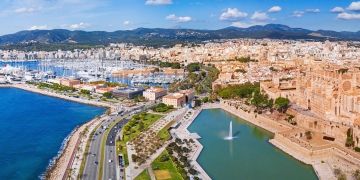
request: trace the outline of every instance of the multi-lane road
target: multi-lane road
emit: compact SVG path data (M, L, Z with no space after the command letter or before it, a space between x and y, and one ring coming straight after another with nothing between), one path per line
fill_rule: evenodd
M115 144L116 140L116 136L118 132L120 132L124 125L131 119L131 115L150 108L154 104L150 104L146 106L141 106L134 108L129 109L121 115L110 115L107 119L102 122L100 126L96 129L93 137L91 141L90 146L86 160L84 171L82 175L82 179L89 180L99 180L97 179L109 180L124 179L120 177L117 157ZM104 164L100 164L101 154L101 145L103 140L106 140L105 147L104 160ZM110 129L108 129L111 123L118 121L115 126ZM108 139L104 139L104 135L105 131L109 131L107 138ZM102 166L103 172L101 175L99 172L100 166Z
M90 146L87 157L86 158L86 162L82 178L86 180L96 180L98 179L100 162L101 149L101 145L103 137L107 127L114 121L115 117L109 117L109 118L102 122L102 124L96 129L90 144Z
M110 180L120 179L117 175L116 170L117 172L118 164L119 164L117 160L116 148L115 143L116 139L115 139L118 132L121 131L122 127L131 119L129 118L124 118L124 119L117 123L110 131L108 137L106 141L105 152L105 159L103 167L104 167L104 172L102 178L104 180Z

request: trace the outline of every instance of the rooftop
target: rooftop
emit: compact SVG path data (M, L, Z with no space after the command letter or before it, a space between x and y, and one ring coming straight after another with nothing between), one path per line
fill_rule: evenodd
M165 96L164 97L164 98L171 99L178 99L184 97L184 95L180 93L172 93L174 94L169 94Z
M165 91L165 89L160 87L150 87L152 88L145 90L148 92L155 92L156 93Z
M140 87L128 87L126 88L119 88L112 91L114 92L129 93L133 92L144 91L144 89Z

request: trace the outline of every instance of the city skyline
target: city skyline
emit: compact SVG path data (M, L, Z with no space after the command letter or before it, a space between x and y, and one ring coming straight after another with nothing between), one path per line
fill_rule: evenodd
M109 0L77 0L73 1L67 0L8 0L0 2L0 20L6 25L0 30L0 35L9 34L23 30L46 29L58 29L81 30L92 31L96 30L109 31L135 29L140 27L151 28L179 28L202 29L221 29L229 26L244 27L273 23L314 30L322 29L340 31L360 31L360 1L332 1L320 0L315 2L307 1L302 1L295 4L284 0L277 1L263 0L256 1L244 0L240 1L230 0L214 0L208 1L200 0L196 1L184 0L123 0L119 1Z

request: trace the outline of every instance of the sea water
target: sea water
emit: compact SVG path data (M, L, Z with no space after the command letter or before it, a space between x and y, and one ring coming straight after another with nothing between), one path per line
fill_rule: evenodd
M103 113L105 109L64 100L13 88L0 88L0 179L8 180L13 179L19 180L32 179L38 179L46 170L51 160L56 157L60 149L65 138L78 126Z

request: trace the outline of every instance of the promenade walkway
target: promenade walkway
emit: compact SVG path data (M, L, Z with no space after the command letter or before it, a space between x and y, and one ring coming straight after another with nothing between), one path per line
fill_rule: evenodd
M187 147L192 151L189 154L189 158L191 161L191 165L199 172L198 177L204 180L208 180L212 179L210 177L202 167L198 164L197 159L203 149L203 148L202 144L196 139L201 138L199 135L191 133L187 129L200 113L202 109L213 108L218 108L218 105L217 105L211 104L213 105L205 105L200 109L193 110L189 110L183 118L177 123L181 124L176 128L171 130L171 133L173 137L181 139L185 139L189 140L192 139L194 143L189 146L191 147Z

